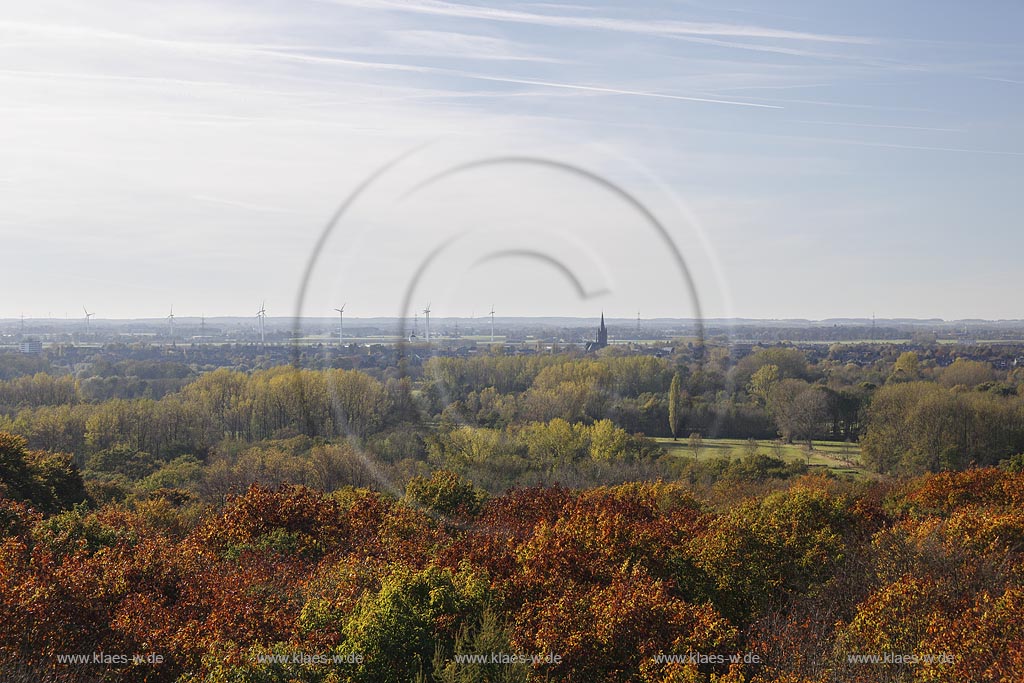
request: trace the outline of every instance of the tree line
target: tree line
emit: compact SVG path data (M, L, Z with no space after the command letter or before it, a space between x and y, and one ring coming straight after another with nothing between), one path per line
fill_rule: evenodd
M82 387L87 381L121 379L115 364L86 379L41 373L0 381L0 428L23 435L33 448L72 453L81 467L90 454L121 446L166 460L189 453L205 460L225 439L249 443L300 436L330 440L353 439L391 461L425 455L425 447L413 443L444 424L496 430L556 420L588 426L607 420L628 433L656 437L781 438L810 445L821 439L862 442L866 464L881 472L911 473L996 463L1023 450L1020 421L1024 368L998 371L989 363L961 358L942 366L940 355L921 357L917 352L875 351L875 361L862 365L834 360L849 353L837 348L811 362L803 350L784 346L757 348L736 358L728 347L711 346L701 351L685 348L669 358L608 348L596 355L569 353L543 355L481 354L468 357L430 357L422 363L384 370L307 369L285 366L248 372L218 368L187 381L187 366L135 362L123 366L154 381L182 382L160 398L119 396L98 400Z

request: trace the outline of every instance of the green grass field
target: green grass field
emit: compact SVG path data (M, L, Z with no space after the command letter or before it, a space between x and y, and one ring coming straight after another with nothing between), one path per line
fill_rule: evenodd
M852 443L825 441L815 441L809 459L805 444L782 444L769 440L757 440L757 453L782 458L788 462L807 462L811 468L827 468L838 474L851 474L855 476L863 476L868 473L860 466L860 449L858 444ZM715 439L705 438L702 442L698 457L700 461L724 457L736 459L746 456L750 451L749 441L742 439ZM658 438L654 439L669 453L682 458L691 459L695 456L686 437L674 441L670 438Z

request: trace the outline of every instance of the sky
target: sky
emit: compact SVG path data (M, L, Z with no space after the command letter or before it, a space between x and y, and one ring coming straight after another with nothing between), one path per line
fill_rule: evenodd
M264 301L269 316L328 315L344 303L351 318L410 314L430 306L434 316L537 315L793 318L865 317L1024 318L1019 296L1024 209L1024 4L1017 2L910 1L849 3L682 0L671 2L458 2L446 0L319 0L195 2L41 0L6 4L0 18L0 318L81 316L83 306L101 318L221 315L254 315Z

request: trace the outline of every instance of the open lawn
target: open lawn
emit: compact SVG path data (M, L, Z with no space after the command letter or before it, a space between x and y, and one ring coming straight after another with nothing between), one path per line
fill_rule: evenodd
M807 462L811 468L825 467L837 474L867 475L866 471L858 464L860 459L860 449L858 444L853 443L826 441L815 441L809 459L806 444L788 444L767 440L757 440L757 453L783 458L788 462ZM723 457L737 459L745 456L751 452L750 443L743 439L718 439L704 438L698 456L701 461ZM658 438L654 439L668 452L682 458L692 459L694 455L687 438L684 437L675 442L670 438Z

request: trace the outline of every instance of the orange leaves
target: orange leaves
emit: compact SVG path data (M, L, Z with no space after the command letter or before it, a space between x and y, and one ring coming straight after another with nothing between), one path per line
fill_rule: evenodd
M567 681L617 681L656 680L656 672L663 672L668 665L654 665L656 655L692 652L719 652L734 645L735 632L711 605L691 605L673 596L665 582L656 579L640 567L621 567L607 584L572 582L555 586L545 595L539 596L523 605L514 622L513 641L525 651L559 653L564 662L553 669L557 679Z
M858 606L856 616L843 632L850 652L888 652L913 653L918 652L932 623L942 619L944 591L933 579L906 575L873 593L869 598Z
M210 540L218 539L231 544L254 544L264 540L273 545L270 535L278 532L280 543L292 545L278 549L301 553L322 553L326 548L327 537L334 537L341 528L340 507L336 502L312 490L297 486L285 487L275 491L253 484L244 495L230 498L218 520L208 530ZM280 534L291 535L286 541Z
M12 536L26 535L33 525L39 522L43 518L41 514L31 509L29 505L8 499L0 496L0 539Z
M989 556L1002 554L1008 551L1024 551L1024 510L1004 511L970 508L953 513L946 524L947 543L981 555Z
M936 635L932 642L935 649L955 652L957 656L953 669L955 679L976 681L980 683L1024 680L1024 589L1019 587L1008 590L997 598L984 592L977 596L973 607L954 618L946 630Z
M946 472L926 476L911 483L902 501L897 500L897 506L917 514L947 514L960 507L972 505L991 507L1024 507L1024 473L1013 473L995 468L983 468L957 472Z
M567 489L559 486L549 487L537 487L511 490L504 495L487 501L475 524L469 528L447 548L440 552L440 558L443 564L454 567L461 561L467 561L484 568L493 579L501 581L507 580L517 572L518 566L516 555L519 545L531 538L540 523L553 524L571 500L571 492Z
M697 649L715 648L731 643L736 633L711 605L690 605L676 594L671 558L702 524L700 505L671 485L636 485L588 490L565 502L555 516L536 517L532 533L514 538L507 557L515 560L506 585L507 603L515 609L513 642L525 651L560 653L564 662L553 669L559 681L632 680L664 670L651 664L654 655Z
M1024 591L1016 586L997 596L983 590L962 601L950 599L959 587L942 585L931 579L907 576L877 591L861 605L855 618L849 625L840 629L840 653L899 653L951 657L951 662L942 657L935 661L926 661L914 666L913 681L937 681L968 680L974 683L990 683L1024 680L1024 622L1020 619L1024 605Z
M486 604L502 624L502 646L524 654L559 654L562 664L532 669L534 679L663 683L810 683L881 680L886 671L846 665L846 652L953 653L955 662L893 672L915 681L1024 681L1024 514L1018 505L1020 476L993 471L975 471L912 482L897 502L914 513L895 520L881 511L887 488L869 483L854 487L810 478L782 491L713 513L676 484L639 483L577 491L557 487L516 490L485 502L476 517L446 521L372 491L346 488L328 496L300 487L252 488L196 521L161 498L91 511L84 507L43 518L25 505L0 499L0 660L44 664L57 652L161 652L169 662L152 674L170 682L189 671L201 681L255 675L250 656L255 652L376 653L378 664L338 669L353 681L410 680L422 666L429 677L436 646L453 655L461 628L478 622ZM761 665L664 663L656 655L745 653L760 655Z

